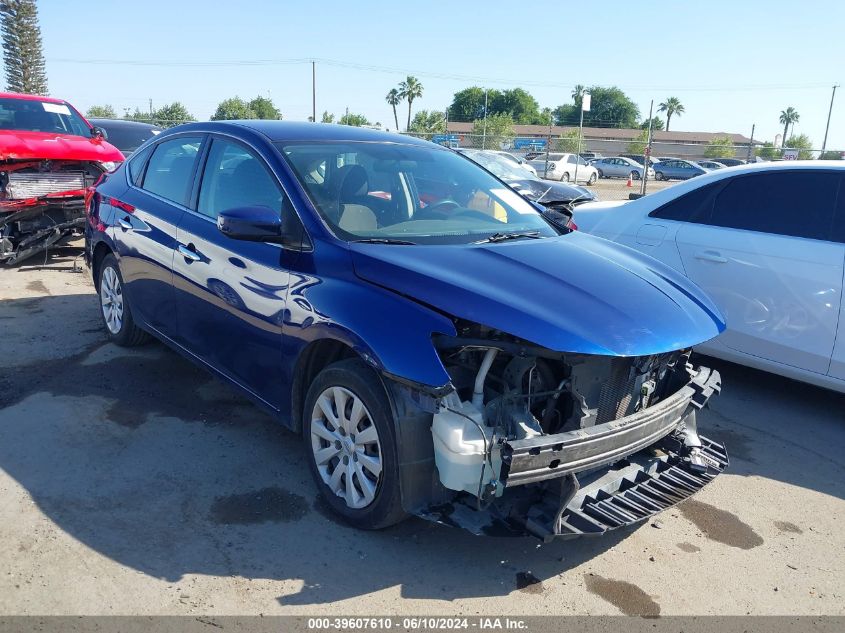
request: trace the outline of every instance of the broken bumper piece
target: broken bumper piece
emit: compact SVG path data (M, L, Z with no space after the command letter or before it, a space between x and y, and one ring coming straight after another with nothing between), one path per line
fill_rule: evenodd
M518 488L507 502L503 498L479 511L475 498L465 494L451 503L425 509L419 516L450 526L463 528L477 535L500 536L535 536L545 542L582 536L598 536L612 530L639 523L691 496L712 480L728 466L729 460L724 446L699 435L700 446L695 449L708 463L706 470L674 451L681 446L688 454L692 449L670 438L654 447L631 456L606 469L576 478L573 474L558 480Z

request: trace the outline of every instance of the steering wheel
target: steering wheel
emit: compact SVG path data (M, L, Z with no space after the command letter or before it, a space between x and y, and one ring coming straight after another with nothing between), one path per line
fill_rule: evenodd
M452 200L445 200L418 210L414 215L414 219L448 219L447 211L458 208L461 206L456 202Z

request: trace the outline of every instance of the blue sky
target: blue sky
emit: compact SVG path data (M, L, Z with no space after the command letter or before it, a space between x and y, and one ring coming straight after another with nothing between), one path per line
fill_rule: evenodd
M317 110L342 114L346 107L393 128L391 108L383 101L386 92L411 72L424 83L424 95L414 108L444 109L454 92L471 84L493 88L526 87L544 107L568 103L573 85L617 85L628 93L646 116L650 101L677 95L687 109L671 126L678 130L750 133L752 124L757 123L756 139L771 140L783 129L778 122L779 111L793 105L802 116L795 128L821 146L832 86L845 78L845 1L720 0L616 2L612 0L505 2L412 2L294 2L246 1L221 3L206 1L87 2L84 6L59 0L39 0L39 10L51 94L68 99L83 111L92 104L110 103L119 111L181 100L197 118L208 118L222 98L269 95L289 120L304 120L311 112L311 65L289 61L316 58L350 65L317 63ZM838 91L827 147L845 150L845 91ZM251 62L274 59L275 63L208 65L217 62Z

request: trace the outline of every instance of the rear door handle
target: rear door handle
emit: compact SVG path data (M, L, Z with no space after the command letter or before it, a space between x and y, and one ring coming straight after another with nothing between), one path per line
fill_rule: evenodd
M122 229L127 230L131 230L134 228L130 221L128 217L126 217L118 219L118 224Z
M187 260L192 261L198 261L202 258L196 251L192 244L187 246L179 244L177 248L178 252Z
M699 251L701 252L696 252L694 256L698 259L715 263L727 263L729 260L716 251Z

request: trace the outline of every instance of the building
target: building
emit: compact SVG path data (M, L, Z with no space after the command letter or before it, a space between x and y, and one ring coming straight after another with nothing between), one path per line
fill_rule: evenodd
M692 159L703 158L706 147L715 139L729 137L734 145L734 155L739 158L746 158L752 139L741 134L721 132L654 131L653 136L652 156L665 155ZM628 129L584 127L581 152L593 152L607 156L628 153L628 146L640 136L642 129ZM549 138L555 139L573 134L577 135L578 127L556 126L549 127L540 125L517 125L512 126L516 136L511 148L528 150L532 148L543 149ZM481 138L472 135L473 122L448 122L448 134L458 136L460 146L469 147L480 147ZM761 141L754 140L753 146L763 145Z

